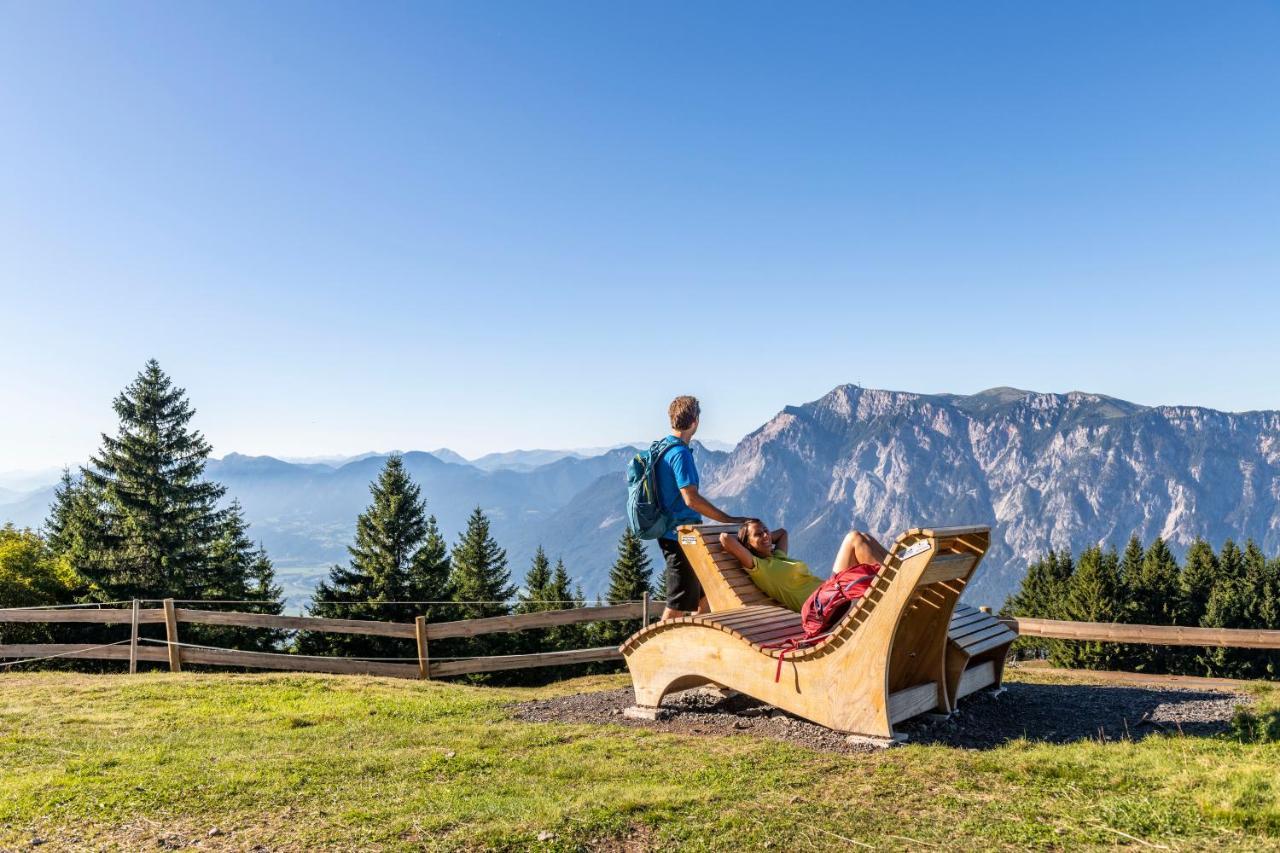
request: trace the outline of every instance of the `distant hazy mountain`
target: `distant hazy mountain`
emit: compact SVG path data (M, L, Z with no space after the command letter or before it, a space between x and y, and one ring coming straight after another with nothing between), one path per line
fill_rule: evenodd
M1120 546L1135 532L1146 541L1160 534L1180 553L1199 534L1218 544L1226 537L1253 538L1270 553L1280 552L1280 412L1225 413L1197 407L1146 407L1090 393L1046 394L1001 387L969 396L878 391L850 385L837 388L816 402L786 408L726 453L702 445L695 448L705 492L731 512L757 515L791 530L793 553L825 574L842 534L854 526L887 540L915 526L980 523L993 525L993 546L969 594L970 601L999 605L1024 574L1027 563L1050 547L1079 549L1099 541ZM634 451L628 445L596 456L573 451L514 451L469 462L447 451L405 453L405 463L452 542L475 505L490 513L497 540L508 550L514 579L521 579L538 544L565 563L591 597L603 592L624 520L624 466ZM262 540L294 592L308 588L327 564L346 561L356 516L369 501L368 487L386 458L376 454L335 466L232 454L209 464L207 473L244 504L254 538ZM50 488L0 504L0 521L40 525L53 494Z

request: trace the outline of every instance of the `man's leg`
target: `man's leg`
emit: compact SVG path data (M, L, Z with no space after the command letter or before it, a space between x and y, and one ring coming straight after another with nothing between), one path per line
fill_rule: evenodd
M888 555L887 550L876 540L868 534L855 530L848 533L844 539L832 566L832 575L856 565L876 563L883 565Z
M659 539L659 544L665 559L665 571L667 600L661 619L677 618L695 610L704 612L705 601L702 597L700 585L692 568L676 540Z

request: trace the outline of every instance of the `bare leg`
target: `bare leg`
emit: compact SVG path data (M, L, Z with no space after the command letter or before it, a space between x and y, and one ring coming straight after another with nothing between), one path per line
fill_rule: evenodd
M855 565L877 563L882 565L887 558L888 552L880 543L868 534L858 531L851 531L845 536L832 567L832 575Z
M677 618L684 616L686 612L681 610L677 610L668 606L664 608L662 615L662 620Z

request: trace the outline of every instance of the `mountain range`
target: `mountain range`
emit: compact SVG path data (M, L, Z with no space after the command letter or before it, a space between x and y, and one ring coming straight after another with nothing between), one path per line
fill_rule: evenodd
M1120 546L1134 533L1146 541L1161 535L1180 553L1198 535L1213 541L1253 538L1269 553L1280 551L1280 411L1229 413L1193 406L1144 406L1082 391L1056 395L1002 387L970 395L905 393L845 385L808 404L787 407L727 451L694 444L704 493L731 513L758 515L791 531L792 552L824 575L842 535L853 526L888 541L912 526L982 523L993 527L992 549L966 597L973 603L1000 605L1033 560L1050 547L1078 550L1098 542ZM448 451L405 453L405 463L448 537L455 537L476 505L491 515L493 534L508 551L514 579L521 577L539 543L554 557L561 556L590 597L603 593L624 519L624 466L635 450L625 445L605 451L520 451L469 461ZM229 496L239 499L296 604L332 562L345 561L356 515L369 503L368 486L386 457L379 453L330 464L231 455L209 462L206 475L227 485ZM0 519L35 526L45 517L51 490L43 489L0 504Z

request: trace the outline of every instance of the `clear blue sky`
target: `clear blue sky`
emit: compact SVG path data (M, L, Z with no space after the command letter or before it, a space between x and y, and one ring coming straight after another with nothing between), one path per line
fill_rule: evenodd
M189 392L216 451L300 455L447 445L467 454L518 447L594 445L657 435L669 397L685 391L703 397L705 435L733 441L788 404L814 399L841 382L919 391L971 392L995 385L1102 392L1144 403L1193 403L1228 409L1280 408L1280 108L1280 5L1265 2L754 4L728 3L4 3L0 23L0 470L80 462L114 424L109 401L153 355Z

